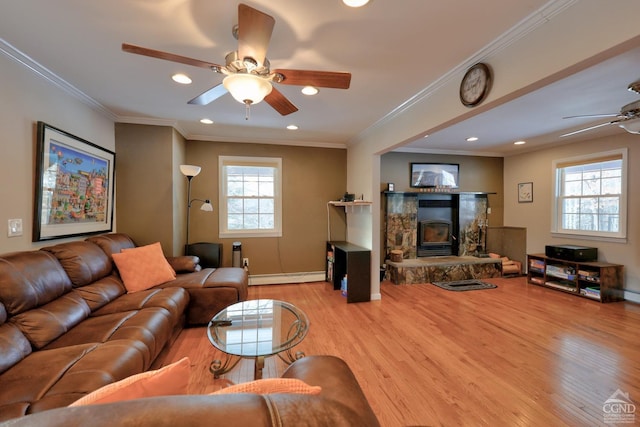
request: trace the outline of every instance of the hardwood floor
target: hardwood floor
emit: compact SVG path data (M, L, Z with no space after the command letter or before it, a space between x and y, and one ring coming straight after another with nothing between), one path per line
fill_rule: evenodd
M524 277L486 280L499 286L495 289L461 292L446 291L432 285L394 285L386 281L381 284L382 301L346 305L345 299L327 283L250 287L249 299L264 298L286 300L302 308L312 323L307 338L296 348L308 354L330 354L342 357L351 366L382 426L603 426L603 404L618 389L627 394L636 405L640 405L640 305L628 302L604 304L529 284ZM253 380L253 362L245 359L223 379L215 380L207 369L211 360L219 356L207 340L205 328L185 329L159 364L167 364L186 356L191 358L193 369L190 386L192 393L207 393L224 386L228 381L241 382ZM264 378L277 376L287 367L276 356L266 360Z

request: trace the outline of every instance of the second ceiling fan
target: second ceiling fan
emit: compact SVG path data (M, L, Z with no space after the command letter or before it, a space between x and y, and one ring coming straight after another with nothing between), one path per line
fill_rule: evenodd
M238 4L238 23L232 30L238 41L238 50L226 54L224 66L209 62L124 43L122 45L122 51L209 69L226 76L222 82L189 101L189 104L206 105L229 92L238 101L248 106L263 100L282 115L289 115L299 109L274 87L273 83L289 85L322 87L326 88L349 89L351 74L347 72L317 71L309 70L279 69L271 70L266 54L276 20L271 16L244 4Z

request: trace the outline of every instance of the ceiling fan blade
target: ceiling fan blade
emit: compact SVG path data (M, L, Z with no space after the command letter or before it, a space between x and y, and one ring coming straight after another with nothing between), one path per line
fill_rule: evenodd
M349 89L351 78L351 73L347 72L314 71L308 70L278 69L273 71L280 74L285 78L279 83L283 84L292 85L307 86L307 85L319 87L343 89Z
M615 120L617 121L614 121L603 123L571 132L561 135L560 136L561 138L577 134L588 131L605 126L619 122L619 120Z
M220 65L208 62L190 58L166 52L146 48L134 45L123 43L122 46L122 50L126 52L170 61L184 64L209 69L217 69L222 67Z
M207 105L215 100L229 92L227 90L222 84L219 84L206 91L194 98L189 101L188 100L188 104L197 105Z
M279 91L273 86L271 93L264 98L265 102L266 102L279 113L284 116L298 111L298 108L294 105Z
M275 23L275 19L271 16L249 6L241 3L238 7L238 54L240 58L251 57L258 63L258 67L264 65L265 59L272 33Z
M616 117L619 115L615 113L611 114L602 114L584 115L580 115L568 116L562 118L564 119L583 118L591 118L610 117Z

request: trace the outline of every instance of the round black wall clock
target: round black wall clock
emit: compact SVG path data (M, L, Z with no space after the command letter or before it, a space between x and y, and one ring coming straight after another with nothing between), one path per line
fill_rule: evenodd
M461 102L468 107L472 107L481 103L486 97L491 89L492 79L492 74L488 65L484 63L478 63L469 68L461 81L459 94Z

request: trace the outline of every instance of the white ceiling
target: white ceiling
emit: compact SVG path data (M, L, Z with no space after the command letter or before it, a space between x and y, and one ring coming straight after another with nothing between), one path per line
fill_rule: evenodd
M187 101L221 82L223 77L208 70L122 52L120 45L124 42L224 65L225 54L237 48L231 30L237 19L237 3L226 0L121 0L99 1L75 0L24 0L3 2L0 23L0 49L121 122L173 125L189 139L294 143L346 146L351 140L452 70L468 68L481 50L552 3L542 0L458 0L446 1L406 0L374 0L362 9L349 9L339 0L256 0L244 2L275 17L276 23L267 55L273 68L285 68L352 72L352 81L349 90L323 89L313 98L301 94L297 86L277 86L300 110L284 118L264 102L253 106L249 120L245 120L245 108L228 94L206 106L187 105ZM626 89L630 82L640 79L640 47L553 84L412 143L408 148L414 150L471 152L500 155L512 154L514 140L527 139L529 147L554 141L562 132L595 123L593 119L561 120L564 115L617 113L621 106L640 98ZM173 83L169 77L178 71L190 75L194 83L186 86ZM473 147L463 139L474 134L481 137ZM625 132L616 126L607 126L599 132ZM214 125L199 124L199 118L212 118ZM296 132L284 129L290 123L300 127Z

